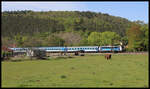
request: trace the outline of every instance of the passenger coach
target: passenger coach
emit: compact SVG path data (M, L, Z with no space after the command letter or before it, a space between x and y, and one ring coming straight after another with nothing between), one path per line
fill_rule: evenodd
M120 46L100 46L99 49L100 52L121 52L122 51L122 47Z
M98 48L100 47L96 46L79 46L77 47L67 47L67 51L70 52L82 51L87 52L98 52L99 49Z

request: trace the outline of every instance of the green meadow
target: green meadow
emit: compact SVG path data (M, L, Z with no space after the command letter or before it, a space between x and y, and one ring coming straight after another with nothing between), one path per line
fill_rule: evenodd
M71 58L52 58L48 60L33 60L13 62L9 61L4 61L0 63L2 63L1 78L2 76L1 83L3 88L6 87L101 87L149 87L148 82L148 54L133 54L131 55L127 54L121 55L112 55L112 59L110 60L106 60L103 56L97 55L93 56L87 55L83 56L79 56Z

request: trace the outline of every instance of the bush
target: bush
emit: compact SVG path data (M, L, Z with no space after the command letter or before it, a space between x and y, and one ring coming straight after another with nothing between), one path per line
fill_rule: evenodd
M66 78L66 76L64 75L62 75L61 78Z

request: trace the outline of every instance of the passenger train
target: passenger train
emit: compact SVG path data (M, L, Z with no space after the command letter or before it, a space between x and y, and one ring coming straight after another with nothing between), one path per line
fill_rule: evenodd
M42 50L45 50L47 52L75 52L79 51L88 52L122 52L122 47L120 46L78 46L74 47L34 47L34 48ZM9 48L15 52L25 52L30 48L27 47L25 48Z

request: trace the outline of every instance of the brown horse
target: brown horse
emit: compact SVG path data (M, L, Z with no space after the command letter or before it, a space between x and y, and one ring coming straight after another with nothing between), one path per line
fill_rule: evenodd
M111 54L106 54L105 57L107 60L111 59Z

